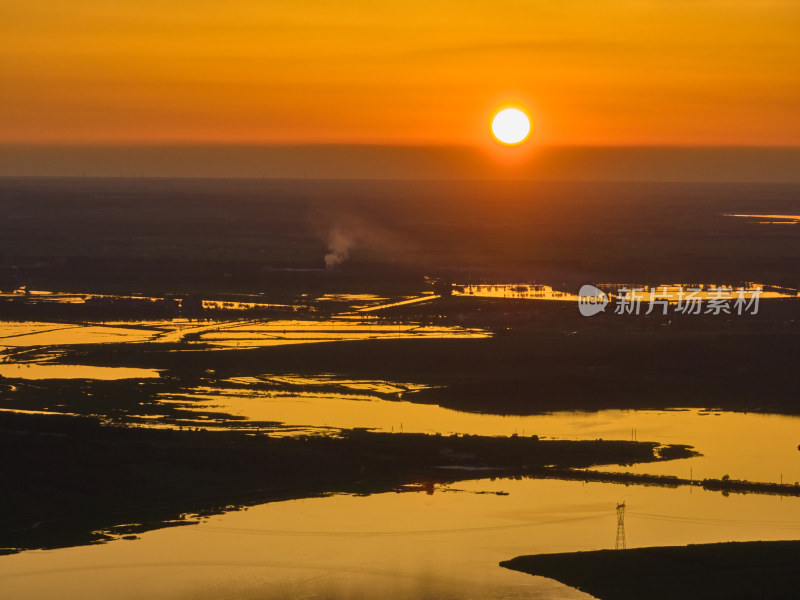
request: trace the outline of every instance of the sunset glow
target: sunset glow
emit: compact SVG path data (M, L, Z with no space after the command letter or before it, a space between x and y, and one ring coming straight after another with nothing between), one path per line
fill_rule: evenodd
M639 600L795 598L800 555L797 366L800 335L800 0L711 0L378 2L363 0L0 0L0 443L3 507L0 528L0 596L30 600L200 600L541 598Z
M645 3L468 3L455 14L450 6L413 1L394 6L351 2L268 3L244 0L221 10L219 3L202 0L189 5L175 0L106 3L98 0L24 2L1 0L0 143L336 143L480 145L486 140L485 117L509 97L523 99L535 114L537 145L794 145L800 137L797 103L800 85L799 4L745 0L696 3L649 2Z

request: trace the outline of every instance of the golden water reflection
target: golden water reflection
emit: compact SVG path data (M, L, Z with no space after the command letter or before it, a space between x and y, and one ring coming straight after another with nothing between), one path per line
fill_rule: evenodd
M152 369L117 367L103 367L79 365L69 365L22 363L0 363L0 376L8 378L18 378L30 380L61 379L86 379L109 380L155 378L160 376L159 371Z
M480 337L490 337L490 332L479 329L450 326L428 326L415 323L389 323L366 317L342 316L326 320L283 320L239 319L227 321L191 321L183 318L169 321L138 322L134 324L114 323L102 324L74 324L35 322L20 323L12 322L0 322L0 352L13 348L83 344L156 342L163 343L205 343L222 348L250 348L286 344L372 339Z
M145 327L94 325L35 322L18 323L12 322L1 322L0 327L0 349L37 346L113 343L125 342L132 343L148 341L160 333L158 329Z
M465 296L499 298L507 298L543 300L578 301L579 295L556 290L547 285L524 283L526 284L486 284L454 285L453 290L453 296Z
M184 599L372 598L411 599L521 598L585 599L590 597L552 581L502 569L497 562L522 554L613 548L616 530L615 504L624 500L628 508L625 525L628 547L796 537L800 531L797 499L752 495L724 495L689 488L672 489L546 480L479 480L435 488L433 495L422 492L387 493L364 497L342 495L262 505L205 519L200 525L142 533L139 540L0 557L4 596L35 600L52 598L54 588L63 600L113 596L121 600L137 598ZM502 491L509 495L482 494L477 492Z
M756 292L760 299L794 298L800 295L800 290L749 282L742 285L722 285L702 283L691 284L683 283L663 284L652 286L627 283L599 283L595 285L604 291L611 297L631 297L631 289L635 289L641 299L641 293L654 291L659 299L669 299L670 303L678 302L680 292L695 291L693 298L706 300L718 298L719 290L726 290L735 292L742 287L748 300ZM453 285L453 296L464 296L513 299L569 301L578 302L580 295L557 290L547 285L524 283L515 284L487 284Z
M456 411L433 404L418 404L402 399L391 400L373 392L381 391L392 397L405 398L415 389L407 384L384 382L358 382L322 376L316 380L318 384L339 385L345 389L314 390L308 378L265 376L261 378L235 378L220 385L195 388L191 393L163 395L162 400L177 403L190 411L219 411L254 421L278 421L290 427L289 435L320 428L370 428L378 431L452 434L501 435L535 435L564 439L630 439L692 445L704 455L699 457L626 467L628 471L679 476L683 478L719 478L726 474L733 478L773 482L800 482L799 417L781 415L708 411L695 408L676 410L604 410L596 412L563 412L526 416L508 416ZM256 382L267 385L259 388L249 387Z
M800 215L774 214L726 214L725 216L741 218L756 219L763 219L756 222L760 224L795 224L800 222Z
M372 320L340 319L332 319L324 321L315 321L283 320L260 323L237 324L214 329L210 328L199 334L198 341L207 342L219 347L251 348L296 343L374 339L476 337L490 337L489 333L479 329L470 329L452 326L427 326L411 323L389 324Z

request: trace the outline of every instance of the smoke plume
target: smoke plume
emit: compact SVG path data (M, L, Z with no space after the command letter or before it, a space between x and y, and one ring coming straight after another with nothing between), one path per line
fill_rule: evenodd
M357 244L357 239L354 235L347 233L337 226L330 231L328 242L328 252L325 256L326 269L332 269L337 267L343 263L349 256L349 251Z

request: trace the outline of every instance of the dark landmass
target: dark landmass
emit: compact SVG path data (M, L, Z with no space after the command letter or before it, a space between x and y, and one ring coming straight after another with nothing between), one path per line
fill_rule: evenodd
M194 335L177 342L25 347L4 351L7 361L157 368L162 377L136 381L0 379L0 409L80 414L77 418L0 413L0 476L0 531L6 551L97 542L151 528L193 522L185 515L202 515L267 501L338 493L368 493L392 490L409 483L448 482L491 475L578 478L633 484L676 485L679 481L624 474L593 474L573 470L688 456L689 448L648 443L433 436L346 431L335 437L269 438L257 430L268 425L221 413L191 411L192 390L242 386L259 392L261 383L232 383L229 378L287 374L320 375L423 384L429 389L404 392L401 399L484 413L529 414L562 410L698 407L799 414L797 361L800 356L800 299L762 301L758 315L664 316L579 315L575 303L444 296L433 301L376 311L377 323L455 325L491 331L493 338L363 340L277 346L254 349L217 348ZM325 318L351 310L347 303L318 302L325 294L372 294L394 300L450 284L539 282L573 294L584 283L737 285L750 281L798 289L799 225L762 225L726 214L800 214L797 185L627 184L491 182L229 181L0 178L0 290L46 290L90 294L144 295L160 299L99 300L71 305L33 301L23 293L0 301L0 320L41 320L81 324L188 317L199 320ZM753 483L707 480L721 492L785 493ZM203 308L200 298L264 303L262 307L241 311ZM165 427L192 426L192 431L131 428L136 422ZM185 395L185 405L161 402L172 393ZM327 270L325 256L334 250L342 261Z
M796 574L800 553L800 541L779 541L775 542L741 542L665 547L660 547L524 556L499 563L503 567L560 581L603 600L695 600L787 600L797 598L798 586Z
M763 321L761 326L748 324L744 316L708 324L699 319L695 328L646 322L626 322L624 317L609 316L605 321L591 321L578 315L575 306L557 307L550 304L513 309L510 317L503 310L516 301L491 303L489 308L478 299L458 298L460 309L441 323L449 323L460 314L470 314L468 326L475 327L480 318L472 314L480 307L486 323L506 323L510 326L491 338L366 340L287 345L244 350L205 348L201 345L117 344L63 348L60 360L65 363L164 369L173 389L169 390L164 382L146 390L177 391L202 383L213 386L227 377L269 374L305 374L336 373L341 376L428 384L431 388L403 395L403 399L421 403L432 403L457 410L502 414L531 414L563 410L642 409L689 407L789 414L800 414L797 392L800 381L796 365L800 355L800 327L796 321ZM780 301L786 313L800 310L800 300ZM38 357L35 349L24 351L29 360ZM46 358L54 350L48 347L40 356Z
M711 478L699 480L692 480L669 475L642 474L625 472L612 472L555 468L547 468L528 473L536 478L622 484L627 485L643 485L664 487L697 486L709 491L717 491L726 496L732 493L744 494L751 493L786 496L800 496L800 482L782 484L767 482L758 482L734 479L725 476L719 479ZM691 448L687 446L672 445L657 451L660 457L668 460L672 458L684 458Z
M581 284L602 282L739 284L749 281L800 288L800 225L764 225L728 214L800 214L797 184L739 184L237 180L0 178L0 289L28 288L81 293L152 294L164 301L128 301L65 305L30 302L24 295L0 302L0 319L82 322L190 317L201 319L322 318L347 307L314 301L325 293L366 293L394 299L431 289L424 277L462 284L534 281L575 293ZM372 340L240 350L213 350L199 342L180 346L136 345L27 349L9 352L17 360L58 359L73 363L163 368L173 391L235 375L335 372L344 376L419 382L433 386L403 398L468 411L518 415L561 410L694 407L799 414L797 361L800 357L800 298L762 301L758 315L602 315L581 318L573 302L453 297L376 312L381 322L460 325L493 331L492 339ZM274 306L246 311L194 310L199 297L245 298ZM333 235L342 243L342 261L334 270L324 268ZM13 395L3 394L4 406L19 407ZM146 384L153 393L170 390Z
M534 160L525 160L513 166L489 160L484 149L469 146L350 144L275 145L231 144L158 144L112 145L26 144L4 143L0 145L0 173L7 175L98 177L147 177L257 178L262 180L291 177L316 183L322 179L410 179L433 180L468 179L477 184L480 180L505 179L591 181L654 181L763 182L798 181L798 148L759 146L536 146Z
M546 465L577 468L603 464L624 464L662 460L655 451L657 443L618 441L556 441L527 437L493 437L374 433L361 430L347 431L336 437L314 436L275 438L238 432L183 431L102 426L96 418L0 413L0 452L5 458L0 465L3 492L0 496L0 534L5 552L98 542L152 528L187 523L186 515L203 515L274 500L309 497L335 493L372 493L390 491L408 483L447 482L491 476L519 476ZM676 446L670 456L691 456L691 449Z
M267 305L242 308L203 308L201 298L196 295L168 296L162 298L130 297L96 297L86 293L82 302L65 302L49 301L48 297L32 297L23 293L0 299L0 320L21 322L32 321L75 323L101 323L111 321L143 322L183 318L201 321L245 319L264 319L291 318L302 306L284 305ZM258 298L248 297L246 301L252 302Z
M768 226L726 214L798 214L798 184L714 184L578 182L241 180L42 178L0 178L0 290L26 285L31 289L120 293L267 292L276 297L339 289L349 292L401 289L418 283L423 275L443 275L464 280L484 277L570 284L627 281L653 284L695 281L726 283L753 281L799 287L800 231L796 225ZM325 258L334 231L347 243L347 260L335 271L325 271Z

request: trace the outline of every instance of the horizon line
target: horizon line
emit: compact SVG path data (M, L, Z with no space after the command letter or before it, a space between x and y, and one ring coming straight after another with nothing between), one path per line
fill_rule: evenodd
M463 149L484 150L489 147L505 148L492 141L488 144L455 144L433 143L326 142L230 142L208 141L194 142L177 141L81 142L26 142L0 141L0 147L78 147L85 148L108 147L126 148L199 147L243 147L276 148L325 147L368 147L430 149ZM631 144L543 144L527 143L515 147L522 150L549 149L639 149L643 148L688 150L693 149L800 149L800 144L661 144L653 143Z

